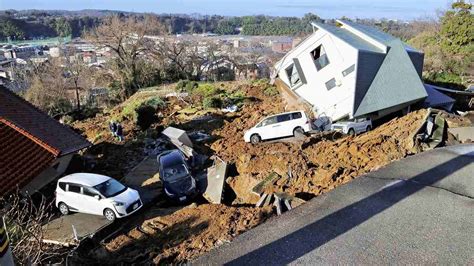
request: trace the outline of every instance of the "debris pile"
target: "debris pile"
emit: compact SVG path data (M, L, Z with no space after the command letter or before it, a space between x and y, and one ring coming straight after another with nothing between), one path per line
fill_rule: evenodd
M107 257L107 264L112 264L113 257L118 262L128 264L147 264L152 263L156 264L183 263L213 249L215 247L230 241L237 235L265 221L271 214L271 208L233 207L211 204L193 205L180 209L171 214L160 216L146 220L138 227L108 243L105 249L113 255Z
M226 124L219 134L225 136L225 140L216 142L211 146L219 156L230 163L235 163L238 174L232 178L227 179L229 184L237 194L236 203L247 203L256 204L260 197L251 192L251 188L272 175L271 186L265 187L265 194L285 192L289 194L306 200L332 189L339 184L345 183L358 176L379 168L391 162L419 152L419 146L414 140L415 135L423 124L427 111L420 110L403 117L395 119L367 133L354 137L347 137L334 141L330 138L316 136L299 142L277 143L263 143L259 145L251 145L242 141L242 134L239 129L243 123L236 119L232 122Z
M428 110L420 110L390 121L369 132L353 137L322 133L308 138L294 139L290 141L268 142L252 145L243 141L243 133L268 115L285 112L285 105L281 97L264 95L265 86L246 83L228 83L230 92L240 91L246 98L235 112L224 112L220 110L203 109L197 105L186 106L172 97L161 116L156 136L142 143L140 150L143 155L143 146L154 156L164 144L156 141L163 128L171 126L189 132L186 138L192 139L192 148L197 154L217 158L213 167L207 168L208 172L203 174L204 179L214 177L219 188L224 187L224 191L206 191L204 196L211 204L203 199L187 207L171 207L158 203L144 213L138 227L115 238L106 244L107 255L103 259L108 263L114 263L114 259L127 263L184 263L231 239L235 236L263 222L272 215L282 213L357 177L386 165L391 162L422 151L422 143L416 135L426 129ZM183 131L168 137L182 144ZM130 128L126 141L141 135ZM458 121L458 116L446 117L447 123ZM131 159L130 155L125 156L119 151L120 159ZM101 118L105 128L108 119ZM82 128L92 128L96 125L86 125ZM115 164L109 160L114 167L121 168Z

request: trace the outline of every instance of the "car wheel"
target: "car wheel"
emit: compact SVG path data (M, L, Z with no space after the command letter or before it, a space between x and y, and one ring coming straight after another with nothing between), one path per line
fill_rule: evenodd
M372 129L370 125L368 127L367 125L366 132L368 132Z
M353 136L355 136L355 131L353 128L349 129L348 134L348 135Z
M257 134L255 134L251 136L250 140L252 144L256 144L260 142L261 141L261 137Z
M107 208L107 209L104 210L104 216L107 220L112 222L116 219L116 215L115 214L112 210Z
M293 133L294 137L300 138L304 136L304 130L300 127L298 127L294 129Z
M62 215L68 215L69 213L69 209L67 205L65 203L61 202L58 207L60 212L61 212Z

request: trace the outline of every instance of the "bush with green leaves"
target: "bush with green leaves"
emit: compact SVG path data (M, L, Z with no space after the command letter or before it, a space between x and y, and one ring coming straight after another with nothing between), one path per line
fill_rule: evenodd
M279 93L278 89L274 86L269 86L264 89L263 93L268 96L275 96L279 94Z
M216 95L220 93L221 91L213 85L208 83L203 83L205 84L199 84L192 92L193 94L198 95L203 97L207 97Z
M136 123L142 130L146 129L157 120L156 111L165 107L166 103L159 97L151 97L153 98L144 99L133 101L125 106L119 116L113 119L117 121L122 121L123 119L127 119Z
M202 104L204 108L221 108L223 104L222 100L220 97L216 96L210 96L204 98Z

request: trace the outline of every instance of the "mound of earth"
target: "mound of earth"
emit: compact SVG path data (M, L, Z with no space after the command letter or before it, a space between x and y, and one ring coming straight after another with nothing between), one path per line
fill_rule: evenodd
M117 262L129 264L155 264L184 263L197 256L231 240L237 235L265 221L271 214L271 208L235 207L220 205L205 204L197 206L193 204L168 215L152 218L144 221L138 229L134 229L127 233L116 238L105 246L109 254L107 264L111 263L110 258L115 258Z

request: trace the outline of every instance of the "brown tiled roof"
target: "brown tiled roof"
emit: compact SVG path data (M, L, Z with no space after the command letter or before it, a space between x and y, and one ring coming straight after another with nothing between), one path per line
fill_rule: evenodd
M88 141L68 127L63 125L18 96L4 87L0 87L0 121L24 135L56 156L72 153L87 147L91 145Z
M0 120L0 197L26 185L44 170L51 165L55 158L55 155L25 135L16 130Z

